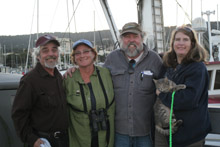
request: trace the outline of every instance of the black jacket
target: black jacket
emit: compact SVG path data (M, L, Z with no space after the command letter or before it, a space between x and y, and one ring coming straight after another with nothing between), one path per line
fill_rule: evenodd
M33 146L34 142L39 138L35 133L39 131L48 133L56 131L63 131L67 129L68 125L67 105L65 92L62 86L62 77L57 69L55 67L54 76L52 76L47 72L43 68L39 62L34 69L21 78L19 87L16 94L12 108L12 118L14 122L15 128L19 137L20 137L23 142L27 142L29 145Z

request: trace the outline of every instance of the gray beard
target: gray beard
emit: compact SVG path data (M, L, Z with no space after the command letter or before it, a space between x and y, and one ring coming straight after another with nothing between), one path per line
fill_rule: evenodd
M52 63L54 64L49 64L46 62L45 61L44 66L51 69L55 68L58 63L58 61L54 62Z
M121 41L120 43L122 48L121 48L125 53L127 56L131 57L135 57L139 55L143 50L143 43L140 44L140 46L138 46L134 43L132 43L132 42L127 45L128 46L124 46L123 42ZM132 52L130 48L129 50L129 46L131 45L133 45L137 48L135 50L134 48Z
M55 62L48 62L46 61L44 62L44 66L51 69L55 68L58 63L58 60L53 61ZM46 59L46 60L51 58L54 59L56 58L52 56L51 56Z

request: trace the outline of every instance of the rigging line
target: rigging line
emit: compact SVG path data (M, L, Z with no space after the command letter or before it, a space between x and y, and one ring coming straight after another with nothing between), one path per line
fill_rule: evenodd
M75 10L74 11L71 18L65 31L63 37L61 38L64 38L68 28L69 28L70 24L72 20L75 15L75 13L78 7L81 0L79 0ZM61 43L63 40L64 39L62 39Z
M106 57L106 55L103 43L102 38L101 32L99 31L98 31L101 43L103 52L104 52L104 56ZM100 18L99 13L96 11L98 16L99 21L101 25L101 27L102 25L103 27L102 22ZM99 10L96 8L96 6L94 0L93 1L93 3L95 10Z
M69 9L68 0L66 0L67 4L67 11L68 23L69 21ZM69 48L71 51L71 46L72 42L71 44L70 33L70 26L69 29L69 34L68 32L69 38ZM64 59L66 58L66 52L65 51L66 49L64 47L64 54L65 58ZM68 63L70 63L70 60L68 60ZM65 65L66 67L66 62ZM69 59L69 58L68 57L68 59Z
M101 26L104 26L100 18L100 16L98 12L99 11L96 11L98 16L99 24L100 22ZM96 7L94 0L93 1L93 3L95 10L98 10ZM101 37L101 34L100 35ZM102 44L102 46L103 46L103 45Z
M68 4L68 0L66 0L67 6L67 17L69 23L69 11ZM69 27L69 33L70 31L70 25Z
M31 35L32 31L34 18L35 8L36 4L36 0L35 0L34 5L32 17L31 27L30 31L30 35L29 40L27 53L26 60L25 70L27 69L28 61L28 57L30 49L31 38L32 34ZM26 72L27 71L25 71L25 72Z
M104 51L104 55L106 58L106 55L104 47L102 40L102 36L100 30L99 32L99 36L101 41L102 47L103 53ZM100 18L98 11L96 11L98 16L98 19L101 25L102 27L103 25L103 24ZM94 0L93 1L93 3L95 10L98 10L96 7Z
M98 11L96 11L96 12L98 16L99 21L102 27L103 26L104 26L100 18ZM98 10L96 7L94 0L93 1L93 3L95 10Z
M111 26L115 26L113 25L113 21L112 14L111 16L109 11L111 11L107 8L109 7L106 7L107 6L107 2L104 0L102 0L104 5L105 5L108 17L109 17L111 25ZM114 43L118 45L119 48L120 46L117 34L117 32L116 28L112 27L113 28L113 32L116 39L116 43ZM116 45L115 47L117 47ZM118 43L117 44L117 42L118 42Z
M67 17L69 23L69 9L68 0L66 0L67 4ZM69 40L70 38L70 25L69 27Z
M178 15L179 11L178 8L178 4L176 4L176 28L178 24Z
M186 12L188 7L189 9L188 5L189 7L189 0L187 1ZM186 17L184 17L182 25L183 23L184 25L186 21ZM192 19L190 17L190 19L192 23Z
M75 32L77 32L76 26L76 22L75 15L74 16L74 20ZM72 5L74 11L74 0L72 0Z
M187 13L180 4L177 0L175 0L178 5L183 11L190 23L192 23L190 18L188 14Z
M58 0L57 3L54 13L53 17L52 18L49 30L50 33L52 26L55 16L59 3L60 0Z

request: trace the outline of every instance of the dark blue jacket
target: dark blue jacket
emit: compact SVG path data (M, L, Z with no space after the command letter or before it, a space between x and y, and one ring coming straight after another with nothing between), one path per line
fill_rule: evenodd
M208 133L211 129L208 111L208 96L209 76L206 67L203 62L193 62L193 63L182 65L178 65L176 69L168 68L166 72L166 76L177 84L185 84L187 89L176 91L174 98L174 113L177 119L183 119L183 124L176 133L171 136L173 136L172 141L173 146L178 147L182 147L196 142L201 140L205 138ZM172 93L160 93L159 97L166 106L171 107L171 101Z

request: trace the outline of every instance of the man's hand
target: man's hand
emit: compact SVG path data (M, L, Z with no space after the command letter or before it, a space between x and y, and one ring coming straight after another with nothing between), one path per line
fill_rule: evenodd
M39 137L36 142L35 142L33 147L40 147L41 144L44 144L44 140L43 142Z
M72 73L74 73L76 69L75 67L71 67L73 68L68 68L66 72L64 73L63 78L67 79L68 76L72 77Z

